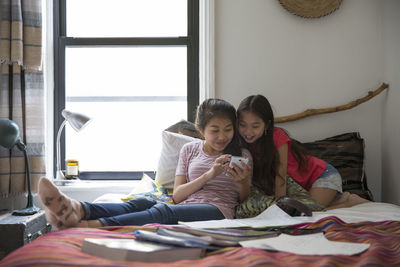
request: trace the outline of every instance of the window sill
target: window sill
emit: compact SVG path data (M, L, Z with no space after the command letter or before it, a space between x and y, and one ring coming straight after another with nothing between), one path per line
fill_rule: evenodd
M68 196L79 201L92 202L103 195L108 194L118 194L125 195L132 191L134 187L138 184L140 180L102 180L98 181L90 180L54 180L54 182L57 186L59 190Z
M106 187L111 189L114 188L124 187L125 189L130 188L129 191L141 180L84 180L74 179L70 180L64 179L66 180L53 180L54 184L59 188L68 188L66 187L75 188L104 188Z

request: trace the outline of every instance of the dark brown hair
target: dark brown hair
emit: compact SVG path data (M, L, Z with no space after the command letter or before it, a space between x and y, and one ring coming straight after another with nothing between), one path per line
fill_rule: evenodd
M253 156L254 165L253 176L253 184L263 190L268 195L273 195L275 190L275 178L278 174L278 167L280 162L278 152L274 144L273 136L274 128L274 116L272 108L267 98L261 95L253 95L244 99L240 104L237 110L237 117L240 118L241 113L245 111L251 112L261 118L265 124L265 134L257 140L251 145L247 144L241 136L240 139L241 143L249 149ZM308 160L307 152L299 144L296 140L292 140L291 151L293 155L298 162L301 170L305 170L307 166ZM285 176L280 178L285 179Z
M195 123L196 128L203 131L212 118L218 117L221 118L226 118L230 120L232 124L234 130L234 134L232 140L225 149L222 153L238 156L242 155L241 149L239 145L239 139L236 128L237 122L236 112L235 107L228 102L220 99L211 98L204 101L197 108Z

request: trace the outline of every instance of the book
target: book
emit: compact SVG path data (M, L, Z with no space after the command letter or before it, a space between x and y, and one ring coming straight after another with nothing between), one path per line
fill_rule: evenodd
M278 236L280 233L280 231L276 229L272 230L264 230L264 231L252 229L225 228L201 228L179 227L172 227L169 231L173 231L191 234L200 237L208 237L212 238L212 241L216 240L220 240L237 242L247 240L263 238L274 237Z
M178 246L189 247L203 247L209 245L210 243L208 240L197 238L181 237L183 236L164 235L157 233L149 231L143 230L136 230L134 233L136 240L140 240L153 242L166 244Z
M198 259L204 256L204 249L201 247L182 247L150 242L131 239L105 238L95 239L97 238L85 238L81 250L86 253L96 256L112 260L127 261L158 262L166 262L187 259Z
M166 244L187 247L201 247L208 250L215 250L220 249L223 247L228 246L228 244L224 244L223 246L213 244L211 237L200 237L188 234L169 231L163 228L158 228L157 233L149 231L143 230L136 230L134 233L136 240L140 240L153 242Z
M199 243L203 243L204 248L208 249L209 250L215 250L220 249L224 247L235 246L240 246L238 242L236 241L217 239L213 237L206 235L200 236L202 235L196 235L188 231L186 232L172 229L160 228L162 227L158 228L157 233L162 236L172 237L177 238L184 239L192 242Z

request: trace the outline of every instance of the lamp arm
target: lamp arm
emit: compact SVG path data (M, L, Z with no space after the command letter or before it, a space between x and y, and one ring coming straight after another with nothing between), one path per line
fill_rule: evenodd
M56 176L58 176L61 171L61 167L60 158L61 157L60 153L60 140L62 131L64 127L67 122L67 120L64 120L62 124L61 124L57 135L56 144L56 153L57 153L56 157L57 161L57 166L56 164L57 169Z
M25 166L27 179L28 195L27 208L13 211L12 215L21 216L31 215L37 213L40 209L34 206L31 185L31 179L29 161L26 146L21 140L19 136L19 130L18 125L14 122L10 120L6 119L0 119L0 145L6 148L11 150L15 146L23 152L25 160Z
M24 155L26 168L27 177L28 195L27 204L26 208L21 210L17 210L12 213L12 215L22 216L31 215L37 213L40 209L34 205L33 200L33 196L31 188L31 182L30 169L28 155L26 149L26 145L22 142L20 138L17 141L16 145L18 149L22 151Z
M23 142L18 142L17 145L20 150L23 151L25 159L26 168L27 172L27 177L28 195L27 208L33 207L33 197L31 187L31 182L30 169L28 157L25 144L21 143ZM22 147L24 148L21 148Z

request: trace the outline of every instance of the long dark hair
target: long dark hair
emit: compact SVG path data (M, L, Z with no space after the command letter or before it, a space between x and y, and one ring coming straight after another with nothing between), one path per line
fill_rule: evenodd
M241 143L249 149L253 156L254 163L253 176L253 184L263 190L268 195L273 195L275 190L275 177L280 176L283 180L286 177L281 177L278 171L279 162L279 155L274 143L273 137L274 127L274 116L272 108L267 98L261 95L253 95L244 99L240 104L237 110L237 117L240 118L241 113L247 111L256 115L262 119L266 128L263 136L256 140L254 144L247 144L241 136L240 139ZM301 170L302 171L306 169L308 161L307 152L300 146L296 140L292 140L291 149L293 155L298 162Z
M196 128L203 131L212 118L218 117L221 118L226 118L230 120L232 124L234 130L234 134L232 140L224 150L223 153L226 154L230 154L236 156L241 156L242 154L241 149L239 145L239 137L236 129L237 121L236 112L235 107L228 102L220 99L210 98L205 100L197 107L195 123Z

